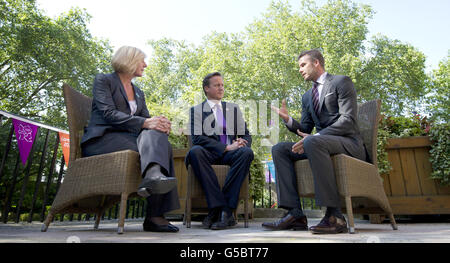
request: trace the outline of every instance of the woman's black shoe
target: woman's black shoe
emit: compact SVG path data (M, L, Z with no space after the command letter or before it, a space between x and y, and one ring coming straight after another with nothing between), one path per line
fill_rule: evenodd
M159 225L154 223L150 220L145 220L143 225L144 231L153 232L178 232L179 230L179 228L169 223L168 225Z
M142 181L138 188L138 189L137 193L142 197L146 198L152 194L163 194L167 193L172 190L177 186L177 179L174 177L167 177L161 174L160 176L146 176Z

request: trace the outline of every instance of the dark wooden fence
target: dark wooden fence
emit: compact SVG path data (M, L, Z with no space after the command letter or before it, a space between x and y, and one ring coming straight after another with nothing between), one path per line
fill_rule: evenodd
M66 169L58 132L62 130L0 110L0 157L1 161L0 168L0 212L1 222L40 221L44 220L62 181L63 182ZM30 122L39 126L35 140L25 167L21 162L11 118L19 118L24 121ZM174 215L184 215L185 196L187 189L187 173L184 163L184 159L188 149L174 149L173 155L176 174L178 181L178 191L180 199L180 210L170 212ZM275 182L269 182L260 186L263 193L262 197L257 200L252 199L248 207L257 208L271 208L276 207ZM146 204L145 200L141 198L128 199L126 218L141 218L145 216ZM54 220L95 220L96 215L82 214L72 214L68 215L57 215ZM106 212L101 219L118 219L119 206L118 204ZM301 198L304 209L320 209L312 198ZM238 211L243 211L243 204L239 204ZM253 215L253 209L249 214Z
M0 157L1 161L0 168L0 212L1 222L6 223L11 221L15 222L24 221L30 222L35 221L43 221L64 178L65 170L65 163L59 140L59 133L60 129L26 119L20 116L2 111L0 111L0 120L1 124L0 129ZM27 162L24 167L21 162L11 118L15 118L32 123L37 124L39 128ZM126 218L140 218L144 217L145 212L145 201L139 198L128 200ZM58 215L56 220L86 220L95 219L96 215L82 214ZM118 219L119 206L117 205L110 209L103 215L102 219Z

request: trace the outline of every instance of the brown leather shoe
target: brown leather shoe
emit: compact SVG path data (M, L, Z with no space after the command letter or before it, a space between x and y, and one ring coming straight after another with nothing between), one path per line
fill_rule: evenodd
M285 217L275 222L267 223L267 222L262 224L263 227L270 230L286 230L291 229L295 230L304 231L308 230L307 221L306 215L297 219L293 216L291 214L287 214Z
M328 217L324 217L318 225L310 227L310 231L314 234L335 234L348 232L347 225L347 223L344 217L342 219L334 216L330 216Z

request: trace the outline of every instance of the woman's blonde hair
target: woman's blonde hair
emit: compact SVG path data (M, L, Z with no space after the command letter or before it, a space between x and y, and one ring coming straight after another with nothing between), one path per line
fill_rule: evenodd
M121 73L134 74L139 64L138 63L143 60L146 56L144 52L139 49L135 47L127 46L121 46L115 53L112 58L111 64L115 72Z

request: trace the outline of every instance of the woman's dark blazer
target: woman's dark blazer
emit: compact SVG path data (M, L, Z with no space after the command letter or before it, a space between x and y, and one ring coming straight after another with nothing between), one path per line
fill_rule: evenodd
M146 119L151 117L145 103L145 97L143 92L133 84L137 109L135 114L131 116L131 110L125 90L117 73L110 74L98 74L95 78L93 88L93 99L91 117L88 125L85 130L81 143L86 142L91 139L102 136L107 132L116 131L121 131L139 134Z

